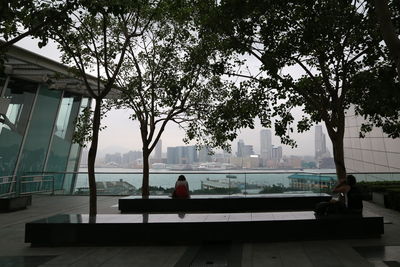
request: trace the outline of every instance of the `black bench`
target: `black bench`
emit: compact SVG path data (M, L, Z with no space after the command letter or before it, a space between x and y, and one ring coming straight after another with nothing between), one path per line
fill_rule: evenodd
M27 223L25 231L25 242L30 243L34 246L41 245L105 245L181 243L199 243L207 241L276 241L330 239L377 237L384 233L383 217L373 215L354 217L353 216L316 219L312 211L305 211L301 212L245 213L208 213L168 214L139 214L97 215L95 223L88 223L88 214L77 214L73 215L63 214Z
M267 195L241 196L225 196L221 195L213 196L201 196L195 195L188 199L174 199L164 196L152 196L146 199L139 196L132 196L119 199L118 206L121 213L142 213L146 212L151 213L191 212L250 212L273 211L290 211L313 210L316 204L323 201L328 201L332 197L327 194L265 194Z
M26 195L24 196L12 197L8 197L0 198L0 212L7 212L19 210L28 208L26 207L32 204L32 196L30 195Z

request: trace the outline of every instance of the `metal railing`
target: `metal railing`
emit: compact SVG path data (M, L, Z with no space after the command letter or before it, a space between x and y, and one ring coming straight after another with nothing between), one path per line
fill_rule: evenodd
M49 193L49 192L53 195L54 195L55 189L55 180L53 175L48 174L46 175L28 175L20 176L21 180L19 183L19 193L20 195L24 195L38 193Z
M15 194L14 188L15 188L16 181L15 176L1 176L0 179L0 197L5 197L10 196Z

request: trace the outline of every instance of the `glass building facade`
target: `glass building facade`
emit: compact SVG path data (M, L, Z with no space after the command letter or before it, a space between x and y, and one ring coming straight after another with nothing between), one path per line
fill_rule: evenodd
M389 137L379 128L375 128L363 138L359 137L360 128L364 120L363 118L355 115L354 109L350 109L347 114L346 119L346 125L344 141L344 149L347 172L352 173L365 173L367 181L369 177L372 180L400 180L400 139L393 139Z
M57 74L57 70L51 70L51 63L45 61L46 69L41 66L30 67L30 71L18 72L23 64L29 67L29 57L26 62L11 58L11 62L16 66L12 72L0 74L0 176L2 180L0 186L0 196L10 192L18 194L43 190L52 190L56 193L70 194L76 180L75 174L57 174L61 172L76 172L79 164L81 149L79 145L72 142L76 119L81 111L90 104L90 99L75 90L70 90L65 84L65 89L61 87L51 88L48 82L43 79L37 79L37 76L50 71ZM49 176L51 183L43 183L46 179L44 173L54 173ZM38 184L32 183L35 179L41 181L42 188L37 188ZM54 63L55 69L60 69L60 64ZM8 184L5 181L15 181Z

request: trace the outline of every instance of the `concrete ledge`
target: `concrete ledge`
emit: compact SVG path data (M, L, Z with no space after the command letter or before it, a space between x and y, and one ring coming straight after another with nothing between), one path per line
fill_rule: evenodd
M32 197L31 195L27 195L25 196L14 197L4 198L0 198L0 212L7 212L19 210L28 208L26 207L32 204Z
M387 193L379 192L372 192L372 201L377 204L383 207L387 208Z
M303 194L267 194L269 195L245 196L247 197L239 196L234 197L222 196L194 196L190 199L174 199L167 197L152 197L145 199L135 196L127 197L119 199L118 207L121 213L142 213L146 212L150 213L171 212L251 212L274 211L289 211L314 210L317 203L330 200L331 196L327 194Z
M276 212L272 213L254 213L174 214L146 214L100 215L96 216L96 222L89 223L89 218L87 214L63 214L27 223L25 227L25 242L30 243L34 246L71 245L110 245L178 243L200 243L206 241L224 241L228 240L243 241L277 241L300 240L334 239L355 238L378 237L384 232L383 217L375 216L361 217L341 217L316 219L313 212Z

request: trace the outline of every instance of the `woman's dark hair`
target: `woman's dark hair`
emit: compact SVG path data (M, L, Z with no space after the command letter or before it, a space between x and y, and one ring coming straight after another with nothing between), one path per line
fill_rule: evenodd
M180 175L178 178L178 181L186 181L186 179L184 175Z
M347 175L346 181L348 185L353 186L356 184L356 178L352 175Z

